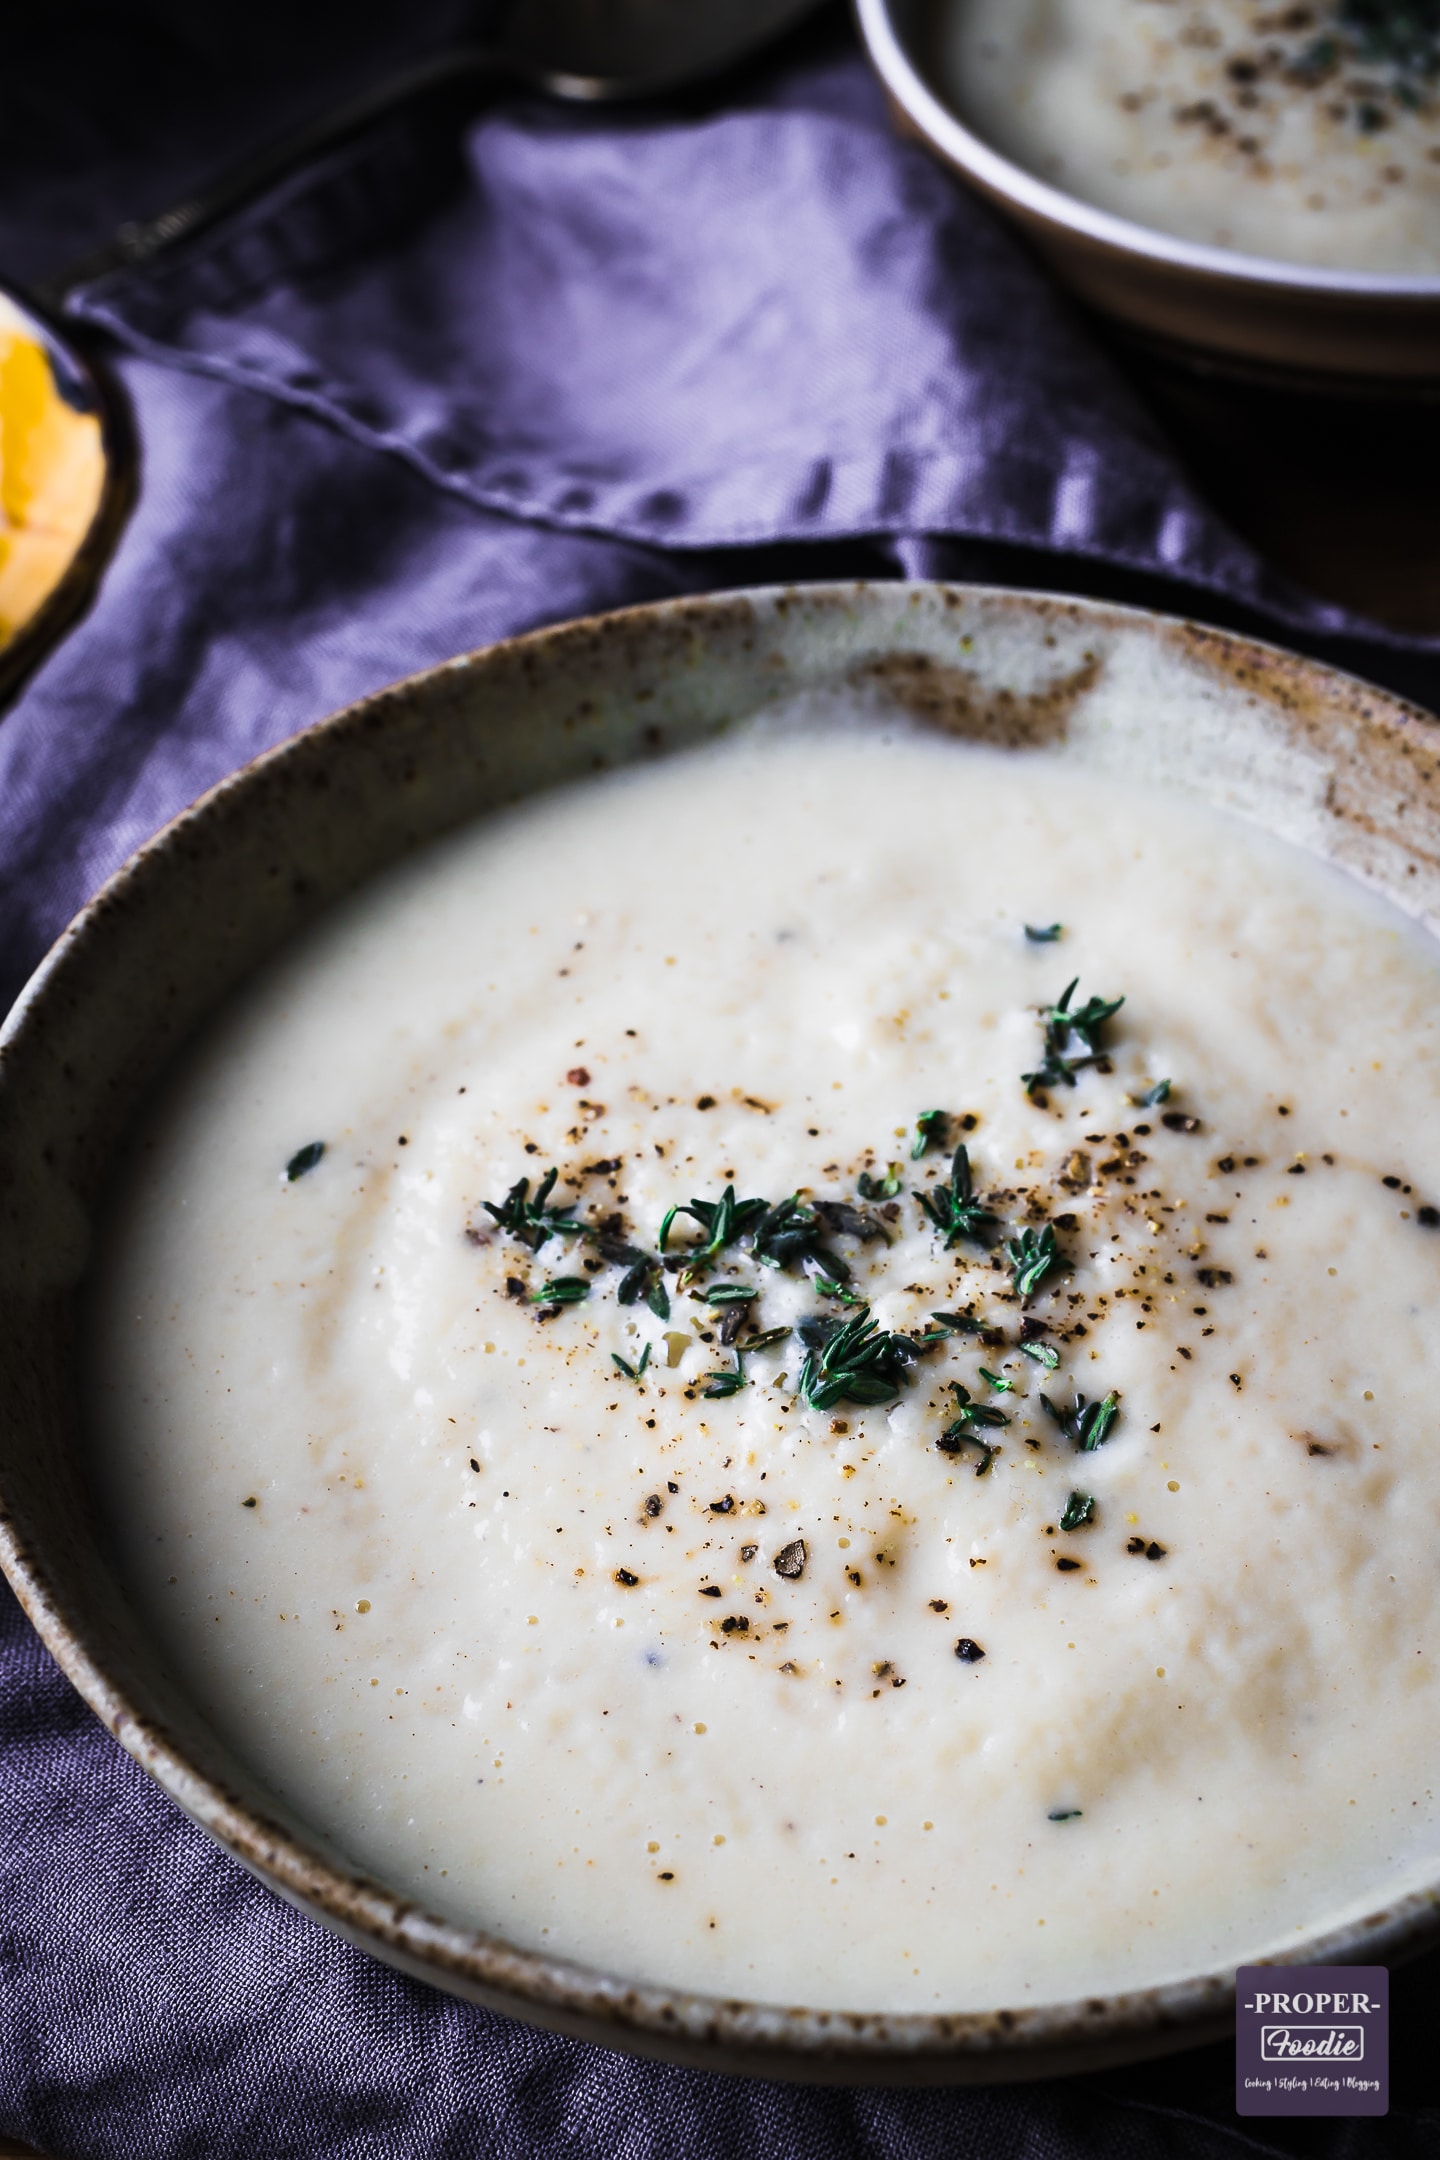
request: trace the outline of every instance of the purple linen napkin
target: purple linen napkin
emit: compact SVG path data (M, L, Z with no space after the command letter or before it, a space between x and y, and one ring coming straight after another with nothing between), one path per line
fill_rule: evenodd
M70 309L132 350L314 413L362 444L391 452L447 493L514 518L684 550L929 535L1042 550L1155 576L1318 636L1366 635L1367 625L1288 586L1211 512L1060 296L991 214L886 124L877 85L851 53L781 72L722 110L619 117L512 99L473 127L463 145L435 145L421 119L398 119L300 175L199 247L91 285Z
M145 444L141 501L93 611L0 728L0 953L11 993L79 902L141 839L234 765L347 699L469 646L581 611L779 576L967 574L1152 596L1302 637L1391 679L1440 688L1433 647L1381 636L1286 587L1212 515L1061 302L991 220L887 129L851 48L832 41L715 106L617 118L506 102L455 143L399 122L295 181L183 259L91 287L76 312L112 338ZM935 2160L1013 2152L1037 2160L1147 2160L1232 2151L1421 2155L1440 2137L1419 2039L1440 2006L1435 1959L1396 1986L1413 2040L1396 2046L1398 2107L1384 2125L1266 2125L1263 2138L1238 2131L1227 2048L1159 2067L990 2093L864 2094L772 2087L639 2064L486 2015L390 1974L283 1905L188 1825L91 1718L0 1591L0 2127L74 2160L459 2160L462 2156Z

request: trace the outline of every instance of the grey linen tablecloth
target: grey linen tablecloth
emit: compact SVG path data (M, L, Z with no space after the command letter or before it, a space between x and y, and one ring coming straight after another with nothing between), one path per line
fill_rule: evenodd
M501 97L463 131L398 119L301 174L189 253L91 285L72 306L118 366L144 443L140 500L93 610L0 725L0 963L12 996L72 912L141 840L236 764L349 699L448 655L552 620L674 594L790 578L968 576L1140 598L1302 643L1423 698L1440 699L1440 648L1380 633L1286 586L1209 509L1073 314L990 217L891 132L845 26L830 21L711 98L624 116ZM189 1826L89 1716L0 1591L0 2128L78 2160L454 2160L477 2154L947 2159L996 2153L1051 2160L1249 2152L1405 2156L1440 2151L1439 2088L1422 2039L1440 2002L1435 1960L1398 1982L1397 2106L1386 2124L1236 2122L1227 2048L1147 2069L981 2093L860 2093L775 2087L634 2063L469 2009L385 1971L281 1904ZM155 3L106 13L88 51L36 31L0 159L0 265L35 270L102 219L121 187L172 185L205 154L206 99L221 140L296 94L250 47L229 86L225 37ZM356 10L349 71L406 45L382 8ZM455 31L459 11L436 0L408 20L412 48ZM325 87L327 47L310 24L306 83ZM283 18L268 6L245 18L276 38Z

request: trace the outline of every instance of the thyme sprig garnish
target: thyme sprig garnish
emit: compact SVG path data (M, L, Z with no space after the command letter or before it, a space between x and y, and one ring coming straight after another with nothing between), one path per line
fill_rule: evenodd
M910 1152L912 1161L921 1159L929 1150L932 1145L938 1144L947 1114L938 1108L920 1112L916 1120L916 1133Z
M966 1146L962 1143L956 1148L952 1161L950 1182L938 1184L930 1190L916 1193L923 1211L943 1237L944 1247L948 1250L960 1237L978 1241L982 1226L996 1219L993 1211L983 1206L975 1197L973 1175Z
M1104 1054L1098 1039L1106 1024L1125 1003L1124 996L1109 1001L1092 995L1082 1006L1072 1008L1071 1001L1080 981L1077 976L1068 984L1057 1002L1040 1013L1044 1029L1043 1058L1036 1070L1021 1075L1028 1094L1033 1095L1044 1088L1062 1085L1075 1086L1077 1072L1100 1061ZM1079 1054L1073 1053L1071 1046L1076 1040L1084 1047Z
M546 1281L539 1290L529 1294L529 1302L537 1306L555 1307L579 1303L589 1297L592 1285L586 1277L562 1276Z
M1023 1072L1021 1078L1027 1094L1033 1097L1045 1091L1062 1085L1073 1087L1077 1084L1075 1076L1080 1070L1098 1062L1097 1056L1063 1057L1047 1053L1036 1068Z
M1062 1435L1082 1452L1093 1452L1104 1443L1119 1413L1120 1395L1113 1389L1105 1398L1091 1402L1077 1390L1074 1405L1063 1411L1042 1392L1040 1399L1045 1410L1060 1428Z
M897 1162L887 1163L884 1178L877 1178L864 1171L857 1177L857 1190L862 1198L872 1201L889 1200L895 1198L902 1190L903 1165Z
M325 1141L313 1141L299 1148L288 1160L285 1167L286 1182L293 1183L317 1167L326 1152Z
M1172 1081L1165 1077L1132 1099L1136 1107L1147 1108L1157 1107L1168 1101L1172 1088Z
M1072 1489L1060 1519L1059 1527L1062 1532L1072 1532L1093 1521L1096 1503L1092 1495Z
M647 1341L637 1364L632 1365L617 1353L611 1352L612 1362L626 1378L638 1383L643 1376L649 1364L652 1346Z
M618 1303L631 1306L643 1296L649 1309L661 1320L670 1318L670 1299L663 1281L661 1259L617 1238L600 1233L594 1236L595 1246L601 1257L625 1270L617 1290Z
M811 1204L820 1223L829 1234L852 1236L864 1244L877 1240L889 1244L889 1237L884 1224L874 1216L854 1207L848 1202L818 1198Z
M744 1369L744 1350L737 1349L734 1370L715 1371L704 1374L700 1377L708 1383L703 1390L704 1399L724 1399L734 1395L749 1385Z
M1015 1383L1008 1378L993 1372L983 1367L979 1367L979 1376L996 1393L1009 1393L1015 1391Z
M1057 1370L1060 1361L1058 1353L1052 1345L1036 1340L1021 1341L1019 1347L1022 1353L1050 1371Z
M1053 1226L1047 1223L1038 1232L1029 1225L1006 1244L1006 1253L1011 1265L1013 1287L1022 1300L1028 1300L1039 1289L1047 1274L1061 1263L1062 1257L1056 1243Z
M728 1183L719 1201L709 1202L694 1196L689 1203L670 1208L664 1219L659 1242L663 1253L676 1214L686 1214L698 1223L705 1234L704 1241L683 1255L687 1267L702 1266L735 1241L768 1211L764 1198L737 1199L734 1185Z
M799 1391L811 1408L824 1412L844 1400L863 1407L891 1401L897 1397L906 1366L916 1351L910 1338L883 1330L871 1319L869 1306L863 1306L851 1319L837 1325L825 1315L801 1322L797 1330L807 1349L799 1380Z
M536 1188L533 1200L529 1198L529 1178L522 1176L510 1189L502 1203L481 1203L501 1228L538 1254L551 1236L583 1236L588 1234L587 1225L569 1220L577 1203L572 1202L561 1208L548 1208L547 1203L558 1179L558 1168L552 1167Z
M1039 944L1057 942L1063 934L1063 925L1057 922L1048 925L1040 926L1024 924L1024 934L1027 941Z
M747 1354L770 1348L787 1339L793 1331L789 1326L780 1326L762 1332L747 1339L743 1347Z
M841 1302L858 1307L867 1303L864 1298L848 1289L845 1285L817 1272L812 1278L814 1287L819 1294L831 1297Z
M812 1210L804 1206L797 1192L766 1209L754 1229L753 1246L756 1257L765 1265L779 1269L788 1267L811 1251L822 1232L819 1220Z
M756 1288L740 1284L714 1284L703 1292L703 1301L715 1308L751 1303L760 1293Z
M1098 1050L1098 1034L1105 1024L1125 1003L1124 995L1109 1001L1092 995L1081 1007L1071 1009L1070 1000L1080 981L1076 976L1067 986L1060 1000L1043 1015L1047 1031L1047 1048L1063 1048L1067 1034L1077 1036L1091 1052ZM1052 1032L1059 1039L1052 1042Z
M942 1452L957 1453L967 1446L977 1448L982 1456L975 1473L981 1477L989 1471L997 1449L982 1437L983 1430L1007 1426L1010 1421L1005 1413L992 1406L975 1402L964 1384L957 1381L949 1383L956 1397L956 1415L936 1444Z

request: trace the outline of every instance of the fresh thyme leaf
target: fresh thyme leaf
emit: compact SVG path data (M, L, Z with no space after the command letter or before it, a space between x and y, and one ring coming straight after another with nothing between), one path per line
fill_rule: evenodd
M546 1206L558 1178L558 1170L553 1166L537 1186L533 1200L528 1198L529 1182L527 1176L519 1179L499 1205L487 1201L482 1204L502 1228L538 1254L551 1235L586 1236L588 1232L585 1225L568 1220L576 1203L555 1210Z
M1103 1444L1118 1414L1120 1399L1118 1392L1112 1390L1104 1399L1087 1402L1087 1398L1077 1391L1074 1406L1063 1411L1042 1393L1040 1399L1045 1410L1059 1426L1064 1437L1083 1452L1092 1452Z
M1172 1083L1170 1079L1164 1078L1133 1099L1137 1107L1148 1108L1160 1105L1167 1101L1171 1093Z
M529 1302L538 1306L558 1306L578 1303L588 1298L591 1291L591 1283L585 1277L563 1276L547 1281L538 1291L530 1293Z
M916 1135L910 1151L912 1160L918 1160L927 1153L932 1144L937 1144L947 1115L943 1110L933 1109L919 1113L916 1120Z
M752 1242L755 1256L766 1266L783 1269L812 1254L823 1233L820 1217L802 1204L798 1192L768 1208L755 1225ZM848 1272L841 1263L837 1273Z
M1011 1264L1013 1285L1016 1292L1023 1300L1028 1300L1037 1291L1047 1274L1062 1261L1056 1243L1053 1227L1048 1223L1037 1233L1033 1227L1025 1227L1017 1238L1007 1242L1006 1252Z
M885 1176L879 1180L862 1171L857 1180L857 1189L861 1197L871 1201L892 1199L898 1195L902 1188L903 1165L894 1162L887 1164Z
M968 1445L980 1450L981 1458L975 1473L977 1477L987 1475L997 1449L981 1437L984 1429L1007 1426L1010 1420L1004 1413L990 1406L974 1402L965 1386L959 1382L951 1382L951 1387L956 1397L957 1415L936 1444L943 1453L958 1453Z
M744 1370L744 1352L737 1350L735 1368L731 1371L708 1372L700 1377L709 1383L703 1390L704 1399L723 1399L735 1395L748 1385Z
M703 1264L731 1244L768 1212L768 1202L759 1198L737 1200L734 1184L728 1184L719 1201L711 1202L696 1198L667 1217L667 1228L675 1212L687 1214L698 1223L705 1234L704 1242L685 1256L688 1266Z
M1072 1489L1058 1525L1063 1532L1072 1532L1092 1521L1096 1504L1093 1496Z
M669 1234L680 1207L678 1203L671 1206L663 1217L657 1242L659 1252L663 1254L667 1248Z
M970 1315L945 1311L935 1311L930 1314L931 1320L938 1324L946 1335L972 1335L981 1332L980 1323Z
M985 1381L994 1391L1001 1393L1014 1392L1014 1383L1007 1378L992 1372L982 1366L979 1370L979 1377Z
M1103 1055L1098 1038L1105 1025L1124 1004L1124 996L1109 1001L1092 996L1081 1006L1072 1008L1071 1001L1078 984L1078 976L1068 984L1057 1002L1040 1013L1044 1031L1043 1058L1037 1069L1020 1075L1028 1093L1034 1095L1039 1089L1076 1085L1075 1073L1096 1062ZM1083 1045L1083 1054L1070 1055L1072 1038Z
M1051 1371L1057 1369L1060 1362L1058 1352L1050 1345L1040 1341L1022 1341L1019 1347L1022 1353Z
M1093 1451L1103 1444L1119 1411L1119 1393L1113 1390L1096 1406L1092 1406L1086 1411L1087 1423L1083 1443L1084 1451Z
M835 1325L827 1316L813 1316L796 1327L807 1352L799 1379L799 1391L812 1409L824 1411L845 1400L863 1407L890 1401L897 1397L905 1366L916 1353L910 1338L883 1331L870 1318L868 1306L862 1306L852 1319Z
M821 1294L832 1297L851 1305L860 1306L866 1303L864 1299L849 1290L842 1284L818 1272L812 1279L816 1290Z
M325 1154L327 1144L323 1141L312 1141L301 1148L289 1159L285 1167L286 1181L293 1183L316 1167Z
M946 1250L962 1237L978 1241L982 1225L995 1220L995 1215L975 1198L972 1172L967 1149L963 1143L956 1148L952 1162L951 1180L916 1195L925 1214L942 1234Z
M1076 1819L1082 1819L1083 1811L1078 1808L1057 1808L1049 1811L1047 1819L1052 1822L1058 1823Z
M777 1327L750 1337L743 1346L747 1354L771 1347L788 1338L792 1331L789 1327Z
M1041 1091L1063 1085L1073 1087L1077 1085L1075 1076L1078 1071L1098 1061L1089 1055L1070 1059L1047 1054L1038 1067L1020 1075L1026 1091L1031 1096Z
M950 1382L951 1388L957 1399L957 1415L951 1431L974 1427L996 1428L1006 1426L1010 1421L1006 1413L993 1406L975 1402L962 1382Z
M663 1319L669 1317L669 1298L663 1284L660 1258L601 1233L593 1240L602 1257L626 1269L617 1288L617 1300L624 1305L634 1304L643 1296L650 1309Z
M1072 979L1057 1003L1042 1014L1046 1032L1046 1051L1064 1051L1070 1035L1077 1035L1091 1053L1098 1049L1097 1036L1104 1025L1125 1003L1124 996L1106 1001L1092 995L1082 1007L1071 1008L1070 1001L1080 981L1078 977Z
M704 1299L710 1306L729 1306L746 1304L754 1300L759 1294L757 1288L736 1284L717 1284L710 1287L704 1294Z
M1028 941L1041 944L1055 942L1059 940L1063 933L1063 925L1059 922L1044 926L1024 925L1024 934Z
M887 1233L883 1224L874 1217L852 1206L848 1202L818 1199L814 1203L814 1212L829 1233L856 1237L862 1244L878 1240L888 1242Z
M625 1377L638 1382L644 1374L650 1361L651 1345L648 1341L644 1347L638 1364L633 1366L617 1353L611 1353L613 1363Z

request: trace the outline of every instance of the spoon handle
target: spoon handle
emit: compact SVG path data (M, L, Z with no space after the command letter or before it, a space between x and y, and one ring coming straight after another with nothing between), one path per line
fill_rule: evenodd
M487 81L513 82L527 73L502 51L480 47L458 47L402 70L344 104L288 133L149 220L126 221L102 247L31 289L31 296L41 307L58 316L71 292L113 271L143 265L182 242L204 232L314 158L343 145L394 110L416 100L432 98L470 104Z

